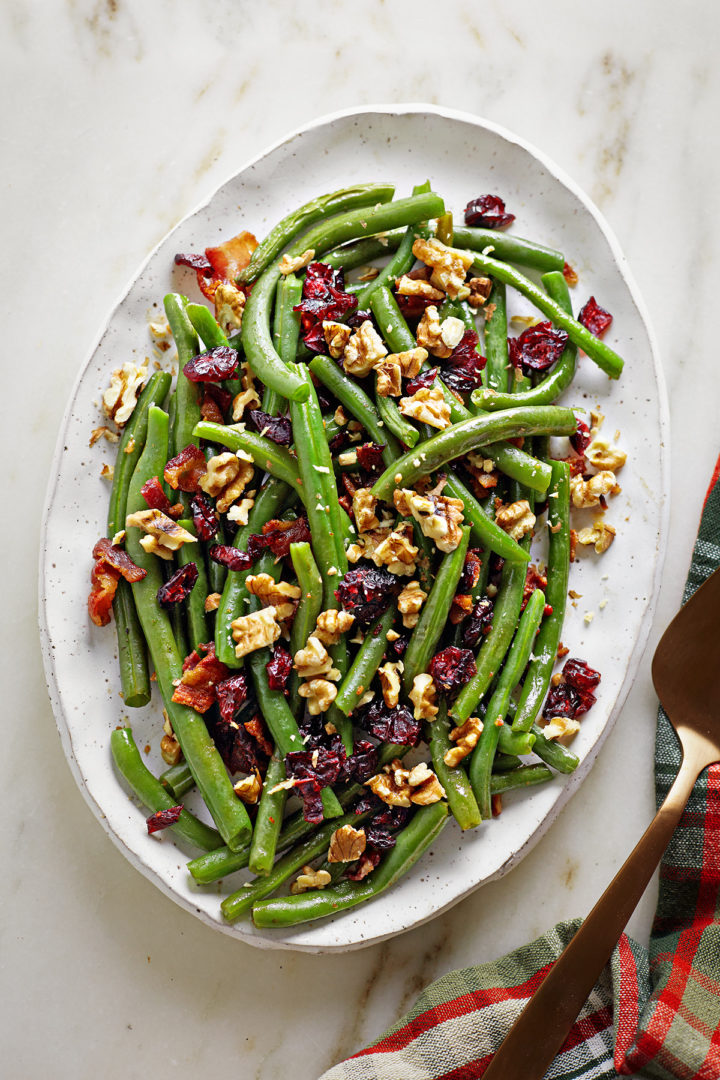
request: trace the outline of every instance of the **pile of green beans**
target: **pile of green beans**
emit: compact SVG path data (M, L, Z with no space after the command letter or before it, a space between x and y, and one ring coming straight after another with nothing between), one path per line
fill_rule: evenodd
M550 437L572 436L578 425L573 409L556 402L572 383L579 349L613 379L621 375L622 359L574 318L561 252L505 232L459 225L428 180L400 199L388 183L361 184L312 199L277 223L227 285L245 293L241 328L233 333L206 306L172 292L163 302L178 354L177 380L160 371L150 377L120 438L106 527L146 576L130 585L121 578L113 601L123 701L129 708L146 705L154 679L180 752L158 778L148 769L126 724L111 732L112 760L131 792L153 814L169 812L173 834L200 851L187 868L199 888L249 868L255 879L225 888L221 912L228 922L251 914L257 926L282 928L333 915L379 895L408 871L453 817L463 832L486 826L503 795L573 771L579 758L543 731L542 711L558 654L567 596L571 546L569 465L549 454ZM458 394L441 348L423 362L422 372L438 368L431 393L450 419L432 428L404 413L402 396L384 396L374 370L358 377L347 374L342 359L311 352L299 317L309 261L324 263L337 274L332 287L353 295L391 354L406 353L419 345L412 318L399 306L395 282L415 267L416 253L432 237L472 262L468 274L491 279L484 320L448 286L438 314L478 333L477 352L487 358L480 386ZM237 497L251 497L245 525L219 513L208 490L201 495L217 514L217 532L203 542L192 489L172 492L165 465L192 443L209 459L224 453L252 459L252 479ZM411 745L378 742L373 776L400 786L394 795L368 801L367 772L358 779L349 764L362 739L367 754L369 704L418 727L434 785L428 805L401 761ZM513 372L508 357L508 310L514 290L568 335L564 353L544 374ZM215 348L247 365L226 370L214 405L240 393L254 376L259 382L260 418L207 420L206 391L186 363ZM238 727L256 714L263 720L256 803L246 806L211 736ZM386 851L346 880L346 863L331 861L339 830L358 836L384 802L407 807ZM290 586L293 611L279 638L242 652L235 639L265 604L252 580L262 573L275 590ZM143 488L155 477L168 497L185 540L175 551L157 549L128 517L147 508ZM546 587L528 576L533 529L512 535L497 509L521 500L547 519ZM317 793L314 822L285 806L305 780L294 773L298 752L313 770L329 754L346 763ZM173 699L192 650L219 663L205 714ZM365 568L396 584L369 618L342 621L357 613L343 588ZM250 697L247 708L221 720L217 685L240 676ZM467 614L492 599L492 622L471 652L463 646ZM158 591L171 576L192 564L194 584L185 599L160 605ZM394 495L400 489L425 495L435 510L428 520L412 501L413 517L398 517ZM251 565L231 570L211 556L213 543L252 555ZM317 888L276 895L291 878L310 867L321 874ZM440 672L452 669L450 649L460 650L468 673L462 685L448 689ZM250 539L295 528L282 556ZM370 470L358 464L357 446L373 442L383 464ZM196 787L214 824L189 812L181 802ZM487 498L467 455L476 453L493 473ZM290 419L291 445L283 445L263 415ZM280 686L267 665L282 657L289 652ZM343 282L343 273L379 263L356 282ZM354 333L358 321L341 315L339 331ZM303 670L300 652L317 658L318 670ZM391 558L379 557L384 540L400 545ZM463 508L452 524L447 498ZM358 515L369 507L377 523L368 525Z

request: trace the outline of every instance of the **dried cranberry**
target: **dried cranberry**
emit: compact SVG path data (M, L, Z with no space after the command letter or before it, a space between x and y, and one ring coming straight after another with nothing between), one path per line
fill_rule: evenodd
M164 470L164 480L175 490L179 490L190 493L195 493L199 491L199 481L207 471L207 466L203 452L195 444L189 444L166 464Z
M403 585L396 577L385 570L368 567L360 567L349 570L344 576L335 594L343 608L354 615L359 626L366 628L386 611L393 597L398 595Z
M323 321L334 321L344 318L357 308L357 298L345 292L343 271L320 262L312 262L306 269L301 302L293 309L300 313L301 333L304 341L309 348L316 352L327 352L322 325Z
M246 676L241 673L237 673L217 684L216 693L221 718L227 722L233 721L237 713L248 697L248 690Z
M383 742L387 742L402 745L416 746L421 739L421 726L420 721L414 719L412 712L405 706L399 704L390 710L386 705L383 700L379 699L372 702L361 711L359 718L360 725L371 734Z
M404 635L400 634L395 640L388 642L388 653L396 659L394 660L402 659L409 643L409 635Z
M471 649L449 646L434 656L430 662L428 670L438 690L450 694L457 692L477 671L475 659Z
M289 446L292 441L292 425L289 417L283 416L274 416L259 409L253 409L248 413L251 424L261 434L277 444Z
M308 822L317 823L323 819L323 808L320 796L323 788L330 786L337 781L341 773L345 755L343 750L331 750L319 747L313 750L293 752L286 755L285 762L288 778L295 779L295 790L302 800L304 817Z
M254 534L249 537L247 548L249 556L253 559L257 558L265 548L269 548L276 558L286 557L289 553L290 545L297 542L310 542L311 538L307 518L301 515L292 521L282 521L273 519L263 525L262 530L262 535Z
M202 418L209 422L224 424L226 416L229 412L232 401L232 395L217 384L211 383L205 383L202 387L202 399L200 403L200 410Z
M213 561L234 571L243 571L248 569L252 564L253 560L250 555L232 546L215 544L210 547L208 553L210 557Z
M461 594L469 593L475 586L479 579L482 566L482 549L476 548L469 548L466 554L463 568L456 591Z
M559 359L567 344L568 336L565 331L554 327L551 322L547 321L525 329L518 338L508 338L509 355L513 366L521 368L524 374L529 376L533 372L541 372L547 370Z
M583 455L591 440L589 425L584 421L578 418L576 432L570 436L570 443L578 455Z
M190 509L197 537L200 541L208 541L216 534L219 527L219 519L214 509L204 494L198 492L190 501Z
M367 846L376 852L380 853L392 849L396 843L396 837L385 827L378 825L374 822L371 822L364 826Z
M610 326L614 317L607 311L598 305L593 295L591 296L578 315L578 321L590 331L596 337L601 338Z
M378 764L378 751L374 744L367 740L359 740L354 743L353 754L346 759L343 779L362 784L377 772Z
M366 849L358 860L349 867L346 872L346 879L353 881L361 881L371 873L380 862L381 856L378 851Z
M190 562L176 571L157 591L157 600L160 605L167 608L185 600L190 594L198 578L198 570L195 562Z
M596 701L593 691L599 683L601 678L600 673L590 668L585 661L575 658L570 658L565 662L559 682L555 685L551 685L543 710L543 716L547 718L558 717L574 718L587 712Z
M467 205L464 212L465 224L470 226L486 228L502 228L511 224L515 219L515 215L507 213L504 201L498 195L484 194L470 201Z
M222 759L232 775L238 772L251 773L258 769L262 770L272 751L268 752L248 728L252 728L253 720L246 724L222 719L213 721L211 712L206 718L208 728Z
M565 681L581 692L591 692L598 686L601 680L601 674L593 669L583 660L576 658L569 658L564 665L562 673Z
M203 353L196 355L183 366L183 373L188 380L195 383L202 382L218 382L233 377L238 365L239 357L237 351L227 346L218 346Z
M488 596L480 598L474 606L470 616L463 626L462 639L463 645L467 648L472 649L476 648L483 635L487 634L492 626L493 610L493 602Z
M357 328L362 325L363 322L370 321L375 325L375 321L371 309L363 309L361 310L356 310L349 315L346 320L347 325L353 328Z
M482 378L481 374L486 365L486 358L477 352L478 335L476 331L467 330L459 343L445 362L442 372L443 381L453 389L460 393L467 393L479 386Z
M212 265L204 254L194 254L196 253L185 254L177 253L174 258L175 265L182 265L187 266L197 271L212 271Z
M145 483L141 489L141 494L148 506L150 508L159 510L169 516L172 509L170 501L162 488L158 477L154 476Z
M288 692L288 682L293 662L290 652L283 645L275 645L270 659L266 664L266 670L268 677L268 685L271 690Z
M357 462L361 469L368 473L374 474L384 471L384 465L382 455L385 448L385 444L379 444L372 442L365 442L357 447Z
M419 320L427 307L437 303L437 300L419 295L408 295L395 292L394 296L402 315L406 321Z
M332 454L336 454L343 450L349 441L349 435L344 427L328 441L328 445Z
M435 367L423 372L407 383L405 389L406 394L411 396L421 389L430 387L439 373L439 368Z
M148 835L165 829L176 824L179 819L184 806L181 804L166 809L157 811L146 819Z

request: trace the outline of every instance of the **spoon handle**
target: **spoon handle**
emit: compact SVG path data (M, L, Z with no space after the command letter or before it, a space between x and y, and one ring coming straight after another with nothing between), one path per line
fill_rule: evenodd
M518 1017L484 1074L484 1080L540 1080L559 1051L579 1012L589 995L662 856L678 823L698 775L707 762L700 762L695 755L686 754L677 777L657 814L630 855Z

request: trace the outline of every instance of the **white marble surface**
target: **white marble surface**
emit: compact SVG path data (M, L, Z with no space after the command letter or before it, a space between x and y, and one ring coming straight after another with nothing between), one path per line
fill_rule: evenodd
M581 5L551 0L541 9L525 0L504 8L446 4L439 29L437 5L421 0L253 4L218 0L210 7L166 0L69 0L66 4L7 0L0 8L0 68L5 104L0 122L4 152L2 293L5 311L3 458L11 478L3 545L6 554L4 638L6 713L2 787L6 824L2 906L0 1029L6 1073L13 1078L127 1078L167 1071L180 1080L210 1070L267 1080L288 1076L307 1080L381 1031L437 974L503 953L561 918L586 912L653 811L652 750L655 705L646 660L624 711L588 780L543 841L510 876L481 890L438 921L386 944L342 957L262 953L214 933L169 902L118 855L85 806L62 755L43 682L36 626L37 535L55 434L75 373L108 310L145 254L177 220L262 147L313 116L349 105L424 99L472 111L512 128L555 158L599 203L629 258L661 344L671 404L673 508L663 586L649 650L677 606L707 480L718 450L713 338L714 290L718 274L718 74L714 49L720 13L701 3L640 2ZM650 892L630 923L636 937L646 937L654 901Z

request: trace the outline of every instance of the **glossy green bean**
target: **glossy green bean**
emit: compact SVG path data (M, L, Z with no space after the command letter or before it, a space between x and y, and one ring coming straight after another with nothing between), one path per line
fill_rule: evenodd
M398 353L412 349L416 347L416 340L398 306L394 296L386 285L380 285L373 292L370 298L370 307L376 319L382 335L392 353Z
M206 350L228 345L227 337L208 308L201 304L188 303L186 307L187 315L195 331L201 340Z
M433 768L445 791L449 809L463 832L480 824L481 818L479 808L465 769L462 764L452 767L445 763L445 754L455 746L449 737L452 726L447 714L447 709L443 701L438 714L432 722L425 725L425 738L431 754Z
M504 558L529 562L530 554L526 551L485 512L480 504L452 470L447 471L444 493L452 497L462 500L464 508L463 512L466 523L470 525L473 538L477 543Z
M488 300L488 308L493 314L486 316L484 337L487 362L484 372L484 382L488 389L498 392L507 392L509 375L509 359L507 337L507 313L505 284L494 280Z
M323 581L313 556L310 544L306 542L290 544L290 555L301 592L301 596L292 625L290 643L290 650L292 655L305 646L316 625L317 618L322 609ZM297 673L292 671L290 683L290 698L293 712L296 713L300 705L300 699L298 694L299 680Z
M207 421L202 421L195 426L192 434L197 439L203 439L220 444L235 452L242 450L250 455L257 466L277 478L297 489L302 498L302 485L300 484L297 463L290 453L283 447L262 436L249 431L243 431L231 426L220 425Z
M208 578L202 549L198 547L196 551L190 544L184 544L178 549L177 560L180 568L194 562L198 572L198 577L184 605L189 639L190 649L197 649L198 645L208 641L211 636L204 604L208 594ZM177 523L195 537L196 533L193 521L189 519L182 519Z
M502 753L513 756L524 756L532 752L535 740L534 736L531 732L513 731L511 727L507 723L503 723L499 729L498 742L498 748Z
M341 268L346 272L371 263L377 259L384 258L398 248L405 234L406 230L399 229L375 236L351 242L320 254L319 260L337 269Z
M568 774L574 771L579 763L579 758L561 744L554 740L548 739L539 725L533 723L532 732L535 736L534 753L548 765L561 773Z
M553 775L550 769L541 764L528 764L503 773L494 773L490 780L490 790L492 795L498 795L506 792L547 782L552 779Z
M379 444L384 445L383 460L388 466L401 455L400 444L392 433L386 428L375 406L369 397L359 385L345 376L336 363L330 357L318 356L309 363L309 368L322 384L327 387L354 418L360 422L367 431L372 440Z
M564 255L560 252L510 234L495 230L464 226L454 228L454 245L458 248L482 252L491 246L493 258L540 271L562 271L565 262Z
M181 761L176 765L168 767L159 777L160 782L178 801L186 793L194 788L195 782L189 768L185 762Z
M287 794L287 790L283 788L276 790L277 785L286 779L286 772L283 760L275 753L269 762L263 782L263 787L256 816L248 863L249 868L254 874L264 876L269 874L274 863L278 840L282 824Z
M347 716L351 715L364 692L368 690L387 649L387 633L391 629L396 612L392 604L373 624L366 632L364 639L347 674L340 685L335 702L336 706Z
M177 409L172 428L172 450L175 455L191 443L195 425L201 420L198 385L189 381L182 372L185 364L199 352L199 342L186 310L187 299L178 294L170 293L164 297L164 308L176 346L178 354L178 371L175 391L176 405Z
M385 397L379 394L376 389L375 402L379 414L386 429L393 433L401 442L410 447L415 447L420 437L420 433L407 418L403 416L395 399L389 396ZM376 377L376 387L377 389L377 375Z

